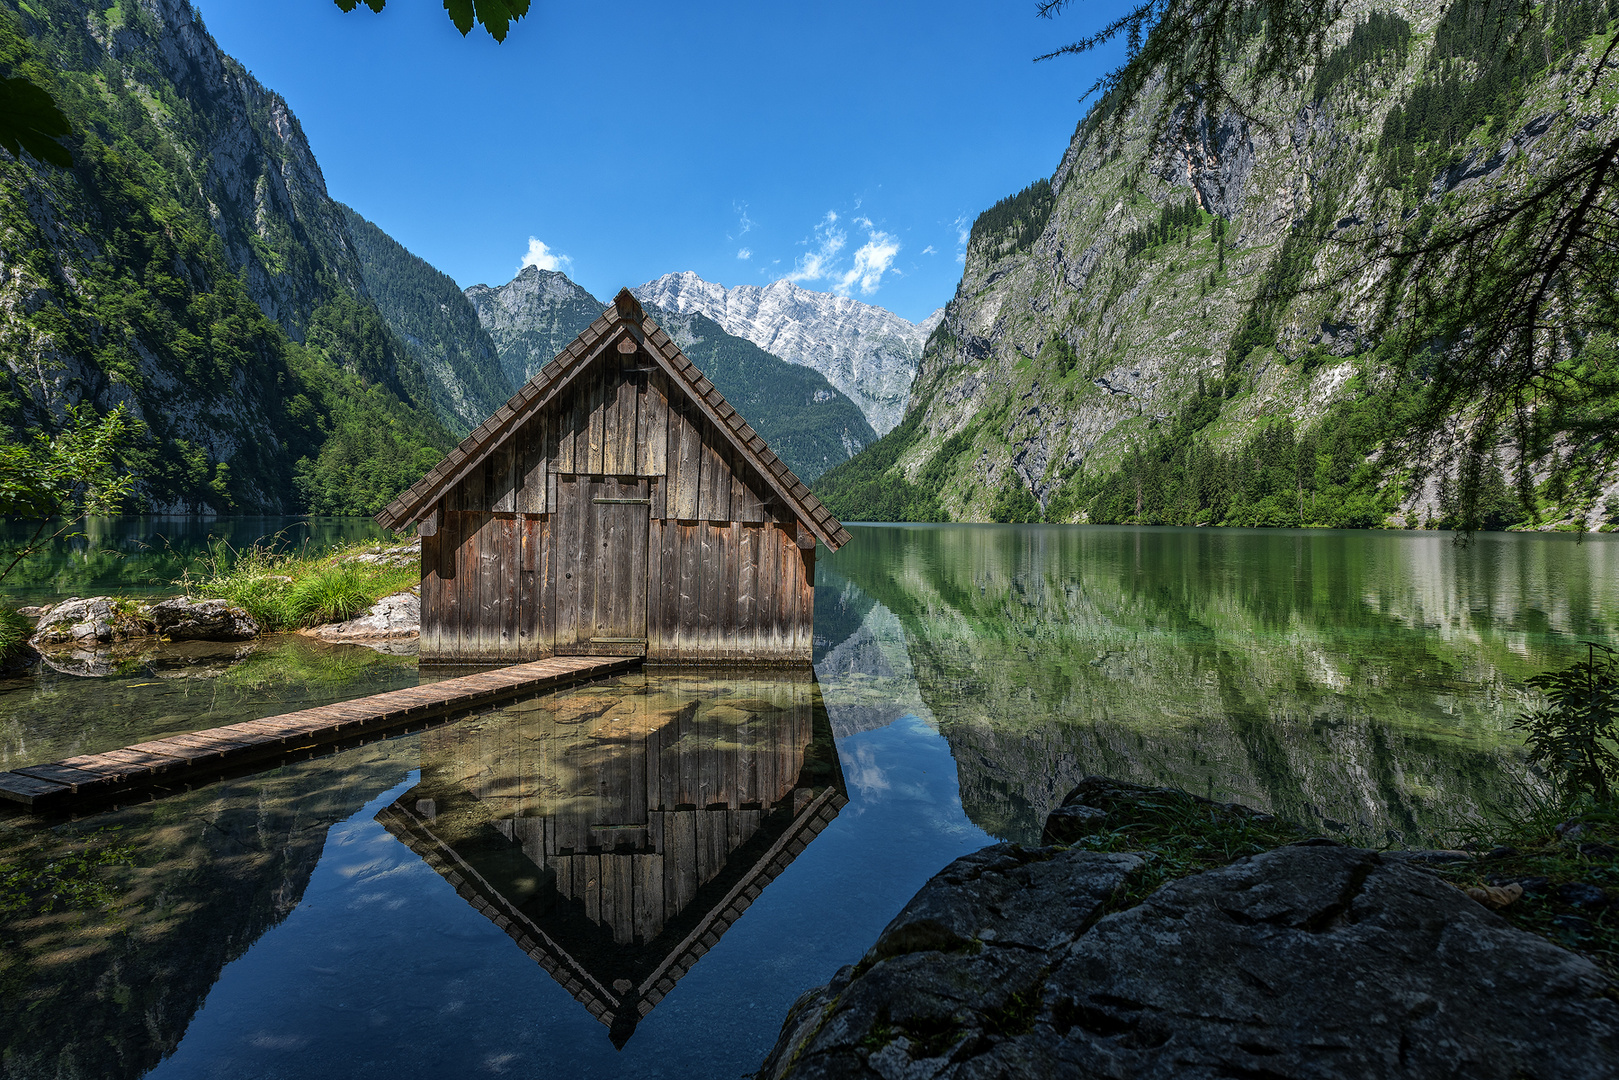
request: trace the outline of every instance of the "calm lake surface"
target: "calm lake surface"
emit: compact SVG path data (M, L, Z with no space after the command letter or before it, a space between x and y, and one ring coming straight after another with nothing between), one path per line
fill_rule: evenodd
M758 1066L794 997L858 956L924 880L953 858L997 838L1035 842L1043 815L1079 777L1096 772L1238 800L1363 840L1423 842L1534 781L1512 730L1525 676L1574 660L1584 640L1615 642L1619 610L1619 545L1610 539L1485 534L1463 548L1442 534L973 526L856 527L851 545L818 561L815 673L656 671L536 699L453 724L66 823L0 815L0 1072L9 1077L404 1077L446 1075L737 1078ZM125 656L97 679L56 672L0 683L0 765L44 760L416 683L414 660L269 638L247 651Z
M135 597L177 595L181 590L175 583L188 571L195 574L206 558L216 551L229 560L231 552L260 544L278 550L326 550L338 544L382 539L390 535L366 517L238 517L204 518L123 515L88 519L74 534L53 542L18 565L0 585L0 596L37 604L72 595L85 596L110 593ZM0 552L21 545L34 536L35 523L0 518ZM47 527L47 535L55 530L57 522Z

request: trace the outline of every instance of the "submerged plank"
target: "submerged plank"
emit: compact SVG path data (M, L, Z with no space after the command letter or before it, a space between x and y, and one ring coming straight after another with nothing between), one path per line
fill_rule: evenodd
M397 726L406 721L479 707L529 692L605 676L638 666L640 658L587 656L546 659L320 707L143 742L133 746L0 772L0 798L41 811L53 811L114 793L127 793L160 783L166 786L218 774L222 768L281 757L287 753Z

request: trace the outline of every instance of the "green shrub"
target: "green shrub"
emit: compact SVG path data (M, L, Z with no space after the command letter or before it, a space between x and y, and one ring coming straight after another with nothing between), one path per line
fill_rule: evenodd
M356 551L345 547L315 557L276 550L273 537L242 550L220 542L177 582L190 594L205 598L221 598L247 610L264 632L286 631L352 618L383 597L415 586L419 576L416 566L393 567L352 561Z

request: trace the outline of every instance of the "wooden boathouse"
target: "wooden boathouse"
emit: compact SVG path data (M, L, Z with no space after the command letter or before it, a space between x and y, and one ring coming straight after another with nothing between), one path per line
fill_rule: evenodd
M391 530L417 524L421 547L421 660L430 662L514 663L557 655L621 655L668 663L809 663L812 655L814 558L818 542L836 551L850 536L625 289L609 308L429 473L376 516Z

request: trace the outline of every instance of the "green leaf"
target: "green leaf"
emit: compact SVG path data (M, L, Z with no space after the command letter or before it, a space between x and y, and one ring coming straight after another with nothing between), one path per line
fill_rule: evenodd
M469 33L474 23L474 11L473 0L444 0L444 6L450 17L452 22L464 37Z
M70 151L57 140L72 133L71 124L47 92L24 77L0 79L0 145L16 157L25 150L36 159L64 168L71 168L74 162Z

